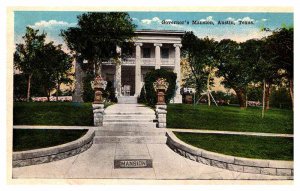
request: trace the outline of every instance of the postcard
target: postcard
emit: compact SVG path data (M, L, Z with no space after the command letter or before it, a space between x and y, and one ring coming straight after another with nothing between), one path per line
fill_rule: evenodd
M257 183L292 184L294 179L294 16L292 8L241 7L223 8L219 7L170 9L124 8L46 8L10 7L8 11L8 80L9 112L12 120L7 123L8 141L8 178L10 183L63 183L74 184L109 183L184 184L244 183Z

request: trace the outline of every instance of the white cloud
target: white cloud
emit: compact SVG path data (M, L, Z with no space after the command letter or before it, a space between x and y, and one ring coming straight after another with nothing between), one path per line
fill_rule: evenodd
M229 17L225 19L227 20L225 21L231 21L235 23L236 24L237 24L241 21L246 22L254 22L252 23L258 22L256 20L249 17L237 18L237 19L230 17Z
M249 17L243 17L245 18L237 19L237 21L243 21L250 22L254 22L255 20Z
M75 23L70 23L63 21L51 20L47 21L44 20L34 23L34 25L29 25L30 27L35 28L44 28L59 27L63 27L74 26L77 24Z
M161 22L160 18L156 17L151 18L153 19L144 19L140 21L144 24L148 24L149 25L155 23L161 23Z
M204 19L200 19L199 21L204 22L211 22L216 23L216 21L214 20L212 16L209 16Z

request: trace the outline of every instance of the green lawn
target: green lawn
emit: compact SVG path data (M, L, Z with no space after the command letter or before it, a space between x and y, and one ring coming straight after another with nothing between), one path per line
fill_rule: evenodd
M18 102L14 102L13 113L13 125L52 125L75 126L93 126L93 118L92 103L83 103L61 102Z
M86 130L71 130L49 129L14 129L13 132L13 151L22 151L41 148L49 147L58 145L73 141L80 138L81 137L88 131Z
M243 110L238 107L230 106L222 106L218 107L214 106L209 107L206 105L196 105L196 106L185 104L168 104L167 123L167 127L170 128L195 129L219 130L230 131L262 132L273 133L293 133L293 110L271 109L265 113L265 116L262 120L261 115L261 108L248 108Z
M264 159L285 160L293 160L293 138L271 137L248 136L238 135L229 135L213 134L187 133L175 132L176 136L183 141L196 147L204 149L209 151L216 152L228 155L241 157L252 158Z

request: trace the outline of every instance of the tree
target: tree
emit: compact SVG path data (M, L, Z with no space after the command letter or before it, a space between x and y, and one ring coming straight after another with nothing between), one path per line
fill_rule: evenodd
M193 34L193 32L186 32L182 39L183 49L183 54L186 58L189 64L192 74L189 78L185 79L186 85L194 85L199 95L203 90L207 90L208 103L210 106L210 97L209 93L210 91L210 87L213 83L213 76L215 65L216 67L215 51L217 43L212 39L207 38L200 39Z
M267 43L267 49L273 53L272 55L271 53L272 58L277 65L280 70L279 73L282 78L286 78L288 81L289 89L292 102L292 105L294 105L294 93L293 88L294 80L293 82L294 75L293 77L294 67L294 46L293 35L294 31L293 28L281 28L281 29L274 31L272 35L271 35L266 39Z
M135 25L131 23L131 20L128 13L120 12L98 13L100 12L88 12L90 13L85 13L77 17L78 19L78 26L69 28L61 32L61 34L70 50L74 51L78 55L84 59L88 61L86 65L82 67L90 71L95 71L96 75L101 75L101 65L103 61L108 59L115 58L119 56L116 50L116 45L121 47L128 43L134 35Z
M251 80L251 70L247 64L241 56L243 51L240 44L234 41L227 39L220 41L217 47L217 55L219 63L218 65L218 69L216 73L217 77L222 77L222 84L227 88L232 88L236 94L241 108L246 108L246 99L247 87Z
M62 50L62 45L57 46L52 43L54 42L50 42L45 45L43 49L43 53L42 66L39 72L39 76L44 88L45 93L47 96L48 100L48 102L51 95L51 91L55 88L56 88L56 95L58 101L58 94L60 90L60 84L63 83L70 83L71 81L69 77L69 72L72 67L72 57L66 53Z
M30 99L30 96L31 82L33 75L37 74L39 70L42 57L41 55L42 53L46 35L45 33L39 34L41 35L38 34L39 30L35 30L29 27L26 28L26 34L22 37L26 43L22 44L16 44L16 50L14 54L14 67L20 70L27 76L27 101L31 100Z

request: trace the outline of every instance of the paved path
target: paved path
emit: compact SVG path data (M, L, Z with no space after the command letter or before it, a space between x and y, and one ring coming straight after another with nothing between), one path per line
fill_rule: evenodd
M66 159L50 163L17 168L13 168L13 178L44 178L48 179L52 178L63 179L69 178L86 179L146 179L171 180L176 179L201 180L208 180L212 179L217 180L249 180L267 180L290 179L293 177L285 177L262 175L235 172L209 166L192 161L181 156L172 151L166 144L131 144L109 143L104 143L102 144L93 144L91 148L80 154ZM121 155L142 156L149 155L153 160L153 168L133 169L114 169L113 160Z

